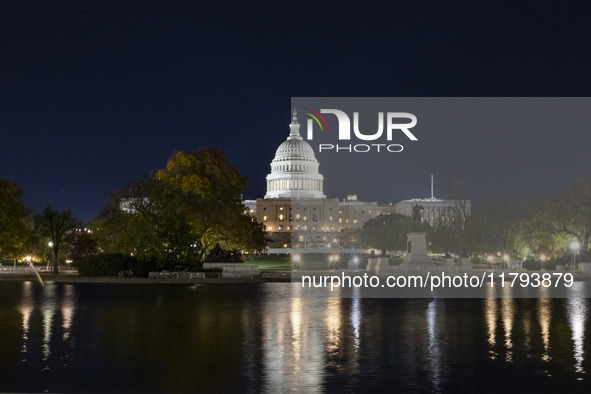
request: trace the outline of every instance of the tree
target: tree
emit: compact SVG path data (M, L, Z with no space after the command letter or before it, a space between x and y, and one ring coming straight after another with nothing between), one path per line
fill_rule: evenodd
M121 253L127 255L135 255L141 258L156 257L164 242L158 238L159 228L157 219L159 210L153 197L154 182L154 174L143 176L137 180L129 183L124 190L115 192L111 196L110 201L97 218L93 219L90 226L94 236L98 243L99 251L107 253Z
M243 214L244 210L241 199L241 193L247 186L247 181L239 172L238 168L218 149L208 149L202 148L193 153L175 152L168 161L166 169L158 171L156 175L156 199L162 202L161 207L175 217L184 217L190 229L193 244L199 255L199 262L219 242L225 249L242 249L248 247L248 240L252 240L252 234L260 231L260 227L248 217Z
M59 255L64 243L67 234L75 226L77 222L71 211L67 210L59 212L48 205L43 211L42 214L37 216L37 221L39 225L39 230L41 234L48 237L52 243L51 246L53 253L53 273L58 275L59 271L58 262L59 264Z
M520 228L521 238L526 240L531 250L535 252L549 253L555 256L563 255L569 253L568 246L572 241L578 241L581 246L581 253L585 254L589 253L589 240L591 236L591 185L587 184L581 180L576 180L567 188L555 196L543 199L534 205L530 217L521 224Z
M4 179L0 179L0 257L15 259L23 246L32 233L32 227L30 221L30 211L25 207L23 202L24 194L21 188L15 183Z
M407 234L413 231L413 221L411 217L399 214L383 214L366 222L363 227L363 239L364 247L369 248L373 248L386 251L402 250L406 250Z
M452 185L451 192L449 198L453 203L451 206L447 208L449 212L447 216L451 218L451 220L447 222L447 229L449 233L450 240L454 250L460 255L466 250L467 242L467 238L469 231L469 217L471 213L471 205L470 201L466 199L466 195L463 182L460 180L455 180Z
M449 223L442 217L439 217L434 223L432 227L426 229L427 236L426 236L429 242L429 248L432 252L441 253L448 252L454 248L452 239L449 227Z
M101 249L110 253L134 254L143 259L155 258L169 268L202 261L205 255L219 242L224 249L260 250L264 243L262 227L245 214L240 192L247 187L246 179L241 176L236 166L219 149L200 149L193 153L175 152L168 161L166 169L160 170L153 176L145 177L133 183L123 192L114 194L110 204L92 224Z
M89 256L95 254L97 250L97 242L92 234L92 230L84 227L82 223L78 223L74 229L67 234L65 238L66 252L66 258L72 261L75 266L80 262L83 257Z
M504 255L506 253L513 253L515 246L515 236L519 226L519 222L523 215L523 211L515 200L511 199L497 199L486 201L477 212L473 212L467 220L470 230L466 239L468 248L474 252L490 254L500 252Z

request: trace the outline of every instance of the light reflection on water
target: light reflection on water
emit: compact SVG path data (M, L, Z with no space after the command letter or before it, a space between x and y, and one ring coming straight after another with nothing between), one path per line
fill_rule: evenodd
M444 317L443 302L440 300L432 300L429 304L426 313L428 340L428 358L432 376L433 388L438 391L442 382L444 343L442 340L442 336L444 333Z
M62 340L65 341L69 338L74 316L75 310L75 294L74 285L70 284L66 284L63 286L64 292L61 303L62 323L62 327L63 331Z
M32 291L32 282L24 282L23 287L21 301L17 307L22 316L22 345L21 352L23 353L23 357L22 361L26 361L26 355L28 348L28 343L30 332L30 320L34 307L34 303Z
M41 311L43 319L43 343L42 347L43 361L47 361L51 354L51 341L53 329L52 324L54 315L57 309L56 294L55 296L56 284L49 282L45 288L45 294L41 306ZM45 365L44 370L50 369L49 365Z
M575 371L581 374L586 373L583 366L584 356L584 349L585 327L588 311L588 302L583 299L568 299L568 304L567 308L573 343L573 356L575 360Z
M586 353L585 333L589 322L589 300L580 298L557 300L546 298L533 299L491 298L479 300L422 299L394 300L304 297L303 290L298 284L283 283L243 286L237 290L231 286L121 285L48 284L44 289L32 282L2 284L2 294L15 293L15 298L0 298L0 311L15 310L19 320L3 319L0 323L4 333L14 329L20 331L18 343L3 341L3 346L15 348L22 366L1 359L0 382L10 382L5 391L124 391L120 386L163 392L176 390L183 392L245 389L249 391L281 392L295 388L301 391L359 391L369 388L385 387L406 390L447 391L459 378L470 391L481 391L480 379L493 384L510 384L523 376L536 377L542 390L557 380L542 381L559 377L586 385L585 372L590 368ZM88 387L76 376L84 376L95 383ZM149 376L138 372L151 365Z
M550 337L550 330L552 318L552 299L542 298L537 301L538 320L541 330L541 337L543 345L543 349L542 360L547 363L552 360L550 353L551 348Z
M501 318L502 318L505 335L505 360L508 364L513 362L513 350L514 346L512 336L515 312L515 300L512 298L502 298L501 301L502 305L501 310Z

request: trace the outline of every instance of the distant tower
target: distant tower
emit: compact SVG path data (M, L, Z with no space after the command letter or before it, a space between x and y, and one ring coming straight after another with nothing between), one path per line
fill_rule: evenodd
M278 148L276 152L275 157L271 163L271 172L267 177L267 192L264 198L323 198L327 197L323 193L323 177L319 172L319 165L312 148L300 135L300 125L297 119L297 112L294 108L290 128L290 133L286 140Z

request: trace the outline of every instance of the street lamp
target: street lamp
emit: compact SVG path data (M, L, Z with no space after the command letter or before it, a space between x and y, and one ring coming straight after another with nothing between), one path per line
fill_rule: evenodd
M54 244L51 240L48 244L49 249L50 248L53 248ZM48 259L46 270L49 271L49 269L50 263Z
M300 254L294 254L291 256L292 268L294 270L295 270L299 267L302 260L302 258Z
M572 251L572 264L574 270L575 260L575 255L580 248L580 243L577 241L572 241L569 246Z

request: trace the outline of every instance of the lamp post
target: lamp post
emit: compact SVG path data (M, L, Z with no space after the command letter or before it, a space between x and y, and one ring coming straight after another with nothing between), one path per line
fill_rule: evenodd
M53 244L54 246L53 242L50 241L48 244L49 249L50 248L53 248ZM46 270L49 271L49 265L50 263L48 259Z
M300 254L292 254L291 259L292 270L297 270L302 260Z
M574 270L575 260L575 255L580 248L580 243L577 241L572 241L569 246L572 251L572 266Z

